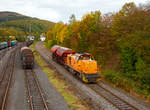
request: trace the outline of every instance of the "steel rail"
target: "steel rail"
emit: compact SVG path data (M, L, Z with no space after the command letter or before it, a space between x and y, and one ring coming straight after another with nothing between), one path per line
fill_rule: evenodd
M124 100L120 97L116 95L107 89L103 87L99 84L97 84L98 86L108 92L112 95L116 97L117 98L131 107L136 110L139 110L137 108L128 102Z
M27 73L25 69L25 78L27 89L29 98L30 106L31 110L33 110L33 104L31 94L29 85L29 81L27 77Z
M46 109L47 110L48 110L48 107L45 99L43 95L42 91L40 87L40 85L34 71L32 70L31 70L36 82L40 95L43 101L44 105Z
M1 110L5 110L6 106L7 97L8 97L9 90L11 83L14 71L15 61L15 57L16 53L13 54L12 52L10 58L11 56L10 60L10 64L13 65L9 67L10 71L9 69L10 74L9 72L9 77L8 81L4 95L3 99L2 104ZM13 52L14 52L14 51L13 50ZM11 62L11 60L12 60L12 61Z
M42 90L41 90L39 82L36 75L35 76L35 72L32 70L30 70L31 74L33 77L36 85L35 86L37 87L38 91L43 103L45 110L49 110L48 107L48 106L44 97L43 94ZM26 68L25 70L25 76L27 87L28 94L30 105L31 110L34 110L33 104L34 106L33 97L31 95L31 90L30 92L31 88L29 84L29 79L28 78ZM30 78L30 80L31 80L31 79Z
M139 109L127 102L118 96L114 94L110 91L98 84L96 85L86 85L93 90L95 92L106 100L117 108L117 109L122 110L139 110ZM103 89L103 92L99 90L98 91L98 87L99 89ZM112 97L116 98L114 100L110 98ZM116 102L114 101L118 101L118 103ZM107 97L106 95L107 93Z
M8 60L8 61L3 68L3 69L0 76L0 84L1 84L4 78L5 74L7 68L9 68L9 62L11 59L11 54Z

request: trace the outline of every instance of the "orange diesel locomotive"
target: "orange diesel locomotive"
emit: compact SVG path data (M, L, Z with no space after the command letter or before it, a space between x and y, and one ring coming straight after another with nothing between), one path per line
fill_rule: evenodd
M67 70L68 70L75 75L79 77L82 81L86 83L91 82L98 82L100 79L100 75L98 73L98 69L97 62L94 60L93 55L92 55L88 53L76 53L71 49L63 47L57 45L56 47L56 45L51 48L52 56L54 57L52 57L53 59L61 64L63 64Z
M97 62L94 60L92 55L88 53L83 53L81 54L77 53L75 54L71 54L67 56L67 67L69 67L69 71L70 71L76 75L81 79L82 79L82 81L87 83L90 82L98 82L100 79L100 75L98 73L98 69Z

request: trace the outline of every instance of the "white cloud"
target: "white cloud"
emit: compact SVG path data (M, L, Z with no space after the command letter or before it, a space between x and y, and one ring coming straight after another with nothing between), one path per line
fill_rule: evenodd
M123 5L127 2L134 2L138 5L140 3L144 3L148 0L104 0L106 1L98 0L2 0L0 4L0 11L10 11L19 12L19 13L34 17L36 17L42 19L50 20L55 22L62 21L67 22L71 14L75 14L77 18L78 19L79 19L85 14L92 11L99 10L103 13L102 14L110 12L116 12L120 10Z

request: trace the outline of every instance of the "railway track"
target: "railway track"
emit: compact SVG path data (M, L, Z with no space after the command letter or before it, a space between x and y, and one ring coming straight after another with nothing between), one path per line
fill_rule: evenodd
M7 105L7 99L9 94L9 90L11 83L14 70L15 63L15 59L16 51L15 49L12 53L11 51L11 54L5 68L3 68L3 72L0 73L0 108L1 110L5 110Z
M1 74L0 72L0 84L1 84L4 78L7 68L9 68L9 63L11 62L7 62L3 67L1 72L0 70ZM11 61L12 54L8 59L8 61Z
M48 106L44 97L44 94L41 89L37 78L35 72L32 70L26 70L25 68L25 79L27 88L28 96L29 101L28 101L30 104L30 109L33 110L49 110L48 107Z
M4 57L6 53L9 49L7 48L5 49L0 51L0 60Z
M102 97L117 108L119 110L140 110L138 109L137 108L126 101L114 94L110 91L98 84L92 84L90 85L86 85L88 86L93 90L99 95Z

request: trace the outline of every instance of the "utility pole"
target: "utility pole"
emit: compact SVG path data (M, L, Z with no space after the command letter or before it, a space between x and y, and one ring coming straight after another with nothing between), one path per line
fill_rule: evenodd
M30 35L31 33L31 23L29 29Z

